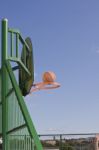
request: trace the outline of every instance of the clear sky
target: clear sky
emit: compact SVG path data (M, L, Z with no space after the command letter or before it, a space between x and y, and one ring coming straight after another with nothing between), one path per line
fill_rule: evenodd
M9 22L9 27L18 28L21 32L24 38L27 36L30 36L32 40L34 49L35 71L35 82L41 81L41 76L44 71L52 70L56 73L57 77L57 81L61 84L61 88L53 90L47 91L42 91L36 92L27 97L26 100L27 105L34 123L39 134L52 133L70 133L99 132L99 0L26 0L8 0L0 0L0 20L3 18L8 18Z

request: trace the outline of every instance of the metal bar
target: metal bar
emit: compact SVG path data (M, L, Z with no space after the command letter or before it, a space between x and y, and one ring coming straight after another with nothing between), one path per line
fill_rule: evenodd
M18 130L26 127L26 124L19 126L8 131L7 130L7 134L10 134L14 132L18 131Z
M14 112L15 116L15 127L17 127L17 100L15 100L15 108Z
M17 62L20 66L21 64L21 67L26 71L24 72L29 73L27 74L31 76L31 73L30 72L23 63L19 58L13 57L8 57L8 60L15 62Z
M15 119L15 101L16 101L14 97L13 101L12 106L13 104L13 112L12 110L13 114L12 112L13 116L12 114L13 124L13 128L11 130L14 128L16 128Z
M21 94L21 92L17 84L17 82L11 68L11 66L9 62L10 61L6 61L6 67L10 78L16 94L20 108L21 110L26 124L31 137L34 139L34 142L36 146L37 150L43 150L43 148L41 144L36 131L32 121L31 119L25 103L23 98Z
M26 65L26 46L24 44L23 49L23 60L25 67Z
M16 37L16 56L18 59L18 49L19 51L18 47L19 39L19 34L17 32Z
M22 37L23 36L19 35L19 38L22 44L26 46L26 50L29 51L30 51L29 48L29 47L25 41Z
M29 76L31 76L31 73L30 72L22 62L23 61L18 61L18 62L25 71L27 73L28 73Z
M6 97L10 96L14 91L14 90L15 89L11 88L6 95Z
M8 30L8 21L7 19L3 19L2 22L2 75L1 73L2 81L2 87L1 85L2 89L2 93L1 91L2 95L2 127L3 141L3 150L7 150L7 137L6 133L7 129L7 119L6 104L6 99L7 85L7 73L5 64L7 57L7 44Z
M13 33L11 31L11 54L10 54L12 58L13 54L13 48L14 50L13 41Z
M62 135L60 135L60 140L59 145L59 149L62 150Z
M20 34L20 31L16 29L14 29L8 28L8 32L10 32L16 34L16 33Z
M20 66L15 66L13 67L12 68L13 72L14 71L20 68L18 67Z
M76 133L72 134L71 133L69 134L44 134L38 135L39 137L46 136L60 136L60 135L64 136L68 136L81 135L94 135L99 134L99 133L78 133L74 134Z
M15 62L21 61L20 60L20 59L15 57L8 57L8 60Z

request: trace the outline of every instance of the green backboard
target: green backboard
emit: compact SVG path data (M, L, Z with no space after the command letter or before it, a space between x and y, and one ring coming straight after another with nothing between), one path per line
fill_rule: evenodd
M23 63L27 68L30 72L31 74L31 76L30 76L26 73L22 67L20 67L19 72L19 85L22 92L23 96L26 96L30 91L32 84L33 86L34 78L34 69L33 54L33 49L31 39L29 37L25 39L25 41L27 44L29 48L29 51L25 50L27 49L24 43L21 56L21 59Z

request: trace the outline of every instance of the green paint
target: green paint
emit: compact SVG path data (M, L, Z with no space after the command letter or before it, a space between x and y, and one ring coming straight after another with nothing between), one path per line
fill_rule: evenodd
M0 112L0 115L2 114L2 128L3 146L3 150L15 150L13 149L20 150L34 150L34 145L35 145L37 150L43 150L42 146L39 139L33 123L25 103L18 84L15 77L11 67L11 63L9 62L13 61L17 63L27 74L27 75L31 76L31 74L27 67L25 65L21 60L19 56L19 42L23 45L27 46L26 47L26 51L29 51L29 48L27 44L20 34L19 30L9 29L8 28L8 23L7 19L3 19L2 22L2 60L1 77L2 80L1 85L1 90L0 95L2 92L2 103L0 100L0 111L2 110L2 112ZM10 38L11 38L10 42L11 46L11 50L9 56L8 53L8 33L11 34ZM14 37L16 37L16 45L14 42ZM29 137L25 137L25 135L29 135ZM22 137L19 135L23 135ZM13 48L16 47L15 49ZM1 100L1 96L0 98Z
M10 61L6 61L6 67L11 80L13 86L17 97L18 101L20 107L26 123L28 129L31 136L32 137L33 137L35 144L37 148L37 150L43 150L40 142L38 138L38 136L36 132L35 128L33 124L28 111L22 96L21 93L21 92L18 86L14 75L12 71L11 66L9 62Z
M6 101L7 85L8 85L7 82L7 73L5 63L7 59L7 46L8 42L7 44L8 36L8 23L7 19L3 19L2 22L2 70L1 68L2 72L1 75L2 81L1 85L2 95L2 127L3 143L3 150L7 150L7 137L6 133L7 129L7 116Z

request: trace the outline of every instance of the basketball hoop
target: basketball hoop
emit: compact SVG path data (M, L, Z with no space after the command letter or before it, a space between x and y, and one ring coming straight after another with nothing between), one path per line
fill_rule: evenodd
M60 84L56 82L55 83L56 76L54 72L48 71L49 72L45 72L43 75L42 80L44 81L34 84L33 85L30 91L30 93L40 90L44 90L53 89L60 87Z

